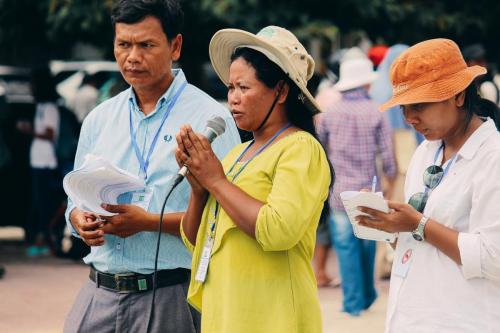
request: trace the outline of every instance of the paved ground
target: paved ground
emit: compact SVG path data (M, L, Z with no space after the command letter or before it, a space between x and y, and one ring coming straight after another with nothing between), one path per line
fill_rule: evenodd
M0 282L0 332L13 333L38 333L61 332L64 318L80 287L87 278L88 270L85 265L71 261L48 257L35 260L24 257L22 247L19 241L14 240L19 237L19 231L11 228L0 228L0 263L6 265L7 273ZM388 283L384 281L378 282L379 298L371 309L359 317L353 318L339 312L342 297L340 288L322 288L319 293L324 321L324 332L347 333L376 333L383 332L385 309L386 308ZM333 256L329 263L328 270L336 274L336 264Z

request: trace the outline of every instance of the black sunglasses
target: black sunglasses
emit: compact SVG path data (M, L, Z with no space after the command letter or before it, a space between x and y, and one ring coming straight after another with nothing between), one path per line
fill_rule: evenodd
M441 181L445 173L442 167L435 165L431 165L424 171L423 178L424 184L426 188L424 192L418 192L412 195L409 200L408 203L419 212L423 213L425 207L429 196L429 191L437 187Z

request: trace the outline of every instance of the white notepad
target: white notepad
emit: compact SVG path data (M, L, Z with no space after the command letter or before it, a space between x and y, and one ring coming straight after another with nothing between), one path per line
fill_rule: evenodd
M370 240L394 242L396 237L395 233L391 233L359 225L355 218L360 215L368 215L358 210L357 207L362 206L388 213L389 209L387 203L384 199L381 192L376 193L371 192L346 191L339 194L350 221L353 227L354 233L358 238Z

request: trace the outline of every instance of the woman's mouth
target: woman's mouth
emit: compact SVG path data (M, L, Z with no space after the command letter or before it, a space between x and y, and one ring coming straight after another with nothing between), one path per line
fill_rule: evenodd
M416 131L425 136L428 134L429 130L428 128L419 129L421 128L415 128Z
M242 117L244 114L241 112L236 111L232 110L231 112L234 119L236 119Z

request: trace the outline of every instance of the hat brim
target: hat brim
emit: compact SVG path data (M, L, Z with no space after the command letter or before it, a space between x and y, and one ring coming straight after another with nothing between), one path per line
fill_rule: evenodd
M255 35L246 31L238 29L224 29L219 31L212 37L209 47L209 54L212 65L219 78L227 85L229 84L229 70L231 63L231 58L235 50L240 47L246 47L253 48L262 53L273 62L277 64L285 73L297 86L301 91L305 97L302 101L307 108L314 114L318 113L322 111L318 104L308 90L305 83L301 82L293 69L294 68L287 57L278 49L270 43Z
M406 91L400 94L394 96L388 101L380 105L379 110L384 111L390 108L399 105L403 105L420 103L441 102L454 96L467 88L477 76L483 75L487 72L485 68L480 66L475 65L464 69L443 79L425 84L415 88L410 88Z
M375 72L371 72L369 76L358 78L349 78L342 80L342 77L339 81L335 86L336 89L341 92L349 90L363 86L367 84L369 84L375 81L378 76L379 75Z

